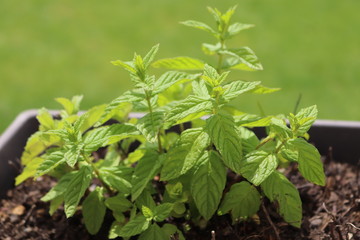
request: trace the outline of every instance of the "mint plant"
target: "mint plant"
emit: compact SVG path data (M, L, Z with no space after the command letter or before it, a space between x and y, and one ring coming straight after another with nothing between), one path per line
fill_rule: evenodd
M226 45L227 40L254 25L229 22L235 11L235 6L224 13L214 8L207 8L216 21L216 29L204 23L195 21L186 21L181 24L205 31L215 38L216 44L203 43L202 47L203 53L217 57L213 63L185 56L154 61L160 45L156 45L144 56L135 54L131 61L113 61L114 66L119 66L129 72L134 89L126 92L108 104L94 107L82 114L78 113L81 95L70 99L61 98L55 99L65 108L60 113L60 118L55 118L45 109L41 109L37 118L40 124L39 130L29 138L21 159L25 169L16 179L16 185L30 177L38 178L46 174L57 179L57 184L41 199L50 203L50 215L62 207L68 219L81 209L85 225L90 234L96 234L102 226L106 212L110 212L114 218L109 234L109 238L121 237L127 239L139 235L139 239L185 239L187 229L172 220L176 218L204 225L215 215L231 214L233 224L251 219L259 210L262 201L266 198L277 205L279 214L292 226L300 227L302 215L301 201L297 189L283 174L283 169L292 163L296 164L303 177L314 184L325 185L325 177L319 153L315 147L307 142L309 129L317 116L316 105L302 109L297 113L291 113L287 116L261 116L242 112L229 104L242 94L264 94L273 92L279 89L266 87L257 82L250 82L239 80L229 80L229 74L231 70L262 71L262 66L254 52L248 47L231 48ZM260 140L252 131L252 127L266 127L268 136ZM157 77L151 74L150 67L172 69ZM226 188L229 171L237 175L237 182ZM135 118L129 112L142 112L141 117ZM168 131L176 126L180 131ZM184 123L192 123L190 128Z

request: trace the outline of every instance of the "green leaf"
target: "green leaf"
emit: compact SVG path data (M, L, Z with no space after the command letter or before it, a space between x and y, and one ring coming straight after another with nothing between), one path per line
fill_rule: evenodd
M36 132L29 138L28 139L23 153L22 154L21 158L21 162L23 165L27 165L31 160L35 158L46 150L48 147L53 146L60 141L60 137L50 134L45 134L42 132Z
M169 240L169 237L167 237L162 229L155 223L153 223L149 228L140 235L138 239L141 240Z
M132 179L132 186L133 186L131 190L132 197L132 201L134 201L142 192L150 180L152 180L157 173L161 165L161 159L156 151L151 151L151 150L146 152L146 153L140 160L136 166L135 169Z
M230 190L225 196L220 206L218 211L219 215L222 215L231 212L232 217L233 221L244 220L254 215L259 209L261 202L260 197L261 197L259 193L256 188L247 182L243 181L232 185Z
M255 150L257 146L258 146L260 142L258 138L253 131L248 130L247 128L241 127L237 127L237 131L239 136L241 139L243 154L245 155Z
M149 221L153 219L154 215L154 214L150 208L144 205L141 207L141 210L143 214Z
M257 186L263 182L272 172L276 170L278 163L278 161L275 155L264 151L253 151L245 156L243 161L241 163L241 173L246 179L252 183Z
M231 24L228 29L228 33L229 37L232 37L236 35L240 32L247 29L255 27L255 25L251 24L245 24L236 22L236 23Z
M74 167L77 162L79 161L82 150L82 144L78 144L80 145L76 145L70 146L70 147L67 152L65 152L64 156L65 160L70 167Z
M159 44L156 45L151 48L151 49L146 55L143 60L144 62L145 68L149 68L148 67L152 62L154 60L155 56L157 53L159 48Z
M81 126L79 130L81 131L79 132L84 132L90 128L96 123L98 122L104 113L106 105L104 104L102 105L96 106L92 108L85 113L83 114L84 118L84 121Z
M147 229L148 229L149 225L150 222L147 220L145 216L141 215L137 215L132 219L124 226L121 229L118 234L120 237L124 237L125 238L137 235L143 232Z
M172 203L163 203L155 207L154 212L154 220L157 222L161 222L163 221L170 216L171 211L173 210L174 204Z
M323 165L321 161L319 152L315 147L301 138L291 140L289 143L298 151L298 158L299 170L304 178L305 178L309 181L321 186L325 186L326 181L326 177L325 177Z
M209 91L204 80L201 80L197 81L193 81L192 83L192 87L194 95L201 97L205 99L209 99L211 97L209 93Z
M85 226L89 233L93 235L97 233L99 231L104 219L106 208L104 201L103 191L101 188L97 187L96 189L87 196L82 205L82 212L84 219Z
M240 164L242 160L242 142L237 132L233 117L229 115L220 114L216 114L209 118L206 122L206 130L209 134L214 144L221 154L226 165L232 170L240 174Z
M130 182L133 171L133 168L127 167L118 166L114 166L112 167L103 167L99 169L99 175L102 181L104 181L107 185L116 190L124 194L129 194L131 191L132 186Z
M279 206L279 214L283 217L285 221L294 226L300 228L302 216L302 203L300 198L299 193L295 186L282 174L276 171L275 171L260 185L264 193L269 199L272 202L276 201Z
M56 211L63 203L64 199L63 195L61 195L57 197L50 201L49 211L49 215L52 216Z
M174 71L168 71L159 77L155 82L154 87L153 94L157 94L162 92L167 89L173 85L177 83L183 83L197 78L200 75L194 74L190 74L182 72Z
M296 132L299 136L303 136L310 128L315 121L317 117L318 112L317 107L318 106L314 105L313 106L306 108L301 109L295 116L297 120L297 123L295 127L296 131ZM294 129L293 125L294 123L295 122L291 122L291 126L293 130Z
M55 122L52 116L48 111L47 109L43 108L41 109L40 109L37 116L36 117L39 122L40 125L39 128L40 131L45 131L53 129L55 129Z
M98 150L98 148L114 143L126 138L134 136L141 135L135 125L125 123L123 124L113 124L109 126L100 127L90 131L85 135L84 140L84 151L88 153Z
M25 166L25 167L21 173L21 174L17 176L15 180L15 184L16 186L20 184L29 178L35 176L36 173L38 168L40 165L44 160L43 158L38 157L33 159Z
M156 68L165 68L169 69L186 70L202 70L204 67L204 62L200 60L194 58L188 57L176 57L174 58L168 58L159 60L153 63L152 66Z
M292 132L287 126L284 120L276 118L272 118L271 121L270 127L270 131L278 136L283 139L286 139L292 137Z
M246 121L245 123L240 123L240 126L245 127L265 127L270 126L271 122L271 121L273 118L273 116L268 116L263 118L259 117L253 120ZM238 119L240 119L239 117ZM241 122L240 120L239 122Z
M195 96L188 96L187 98L183 100L178 102L178 104L173 107L166 117L166 122L177 124L195 119L205 115L210 112L211 112L212 107L212 103L209 99L205 99L201 97Z
M280 88L271 88L264 86L260 84L256 86L253 90L249 91L249 93L258 94L266 94L276 92L282 89Z
M122 108L130 103L140 102L141 101L145 99L145 94L134 90L130 91L127 91L117 98L110 102L106 107L103 114L100 119L98 123L94 126L98 126L104 123L113 117L117 112L122 110Z
M205 150L210 144L210 139L207 133L201 128L192 128L184 131L173 147L167 153L161 173L161 180L165 181L173 179L178 177L184 174L189 170L196 164L198 160L203 154Z
M223 67L224 68L236 69L248 71L252 71L263 70L263 68L258 58L255 54L250 48L246 47L232 49L220 51L219 53L230 56L225 60Z
M136 74L136 70L132 62L126 62L119 60L114 60L116 61L111 61L111 63L115 66L119 66L123 68L128 71L128 72L132 74Z
M204 43L202 45L202 49L205 54L210 55L214 55L218 53L218 52L221 48L221 43L217 43L216 45Z
M222 96L222 100L226 103L239 96L240 94L248 92L256 87L261 82L250 82L238 81L234 81L222 87L225 89L225 90Z
M67 114L67 115L71 115L76 114L79 110L80 103L82 100L83 96L75 96L70 100L66 98L56 98L55 100L62 105L65 110Z
M68 185L67 189L64 194L64 201L65 203L64 210L67 218L73 216L80 201L80 200L84 194L88 187L92 178L92 168L89 166L82 166L78 172L73 176Z
M158 112L151 112L147 114L138 120L136 126L138 129L145 137L150 143L153 143L157 141L157 136L160 130L163 126L164 116L164 112L156 111Z
M191 20L186 20L188 21L179 22L182 24L186 26L187 26L199 29L207 32L212 34L212 35L217 37L219 34L209 26L206 24L202 22Z
M70 172L61 177L57 184L52 188L51 189L46 195L41 198L41 201L45 201L46 202L54 199L58 197L63 195L67 189L69 183L76 173L77 172Z
M179 240L185 240L185 239L182 233L175 225L171 224L164 224L162 227L162 229L166 235L167 236L167 240L170 238L171 239L176 237L174 236L177 236Z
M196 206L200 213L205 219L209 220L217 209L220 202L225 185L226 181L226 169L217 153L212 151L210 152L205 152L202 158L202 162L197 169L194 174L191 181L191 193L194 199Z
M36 172L35 177L38 177L43 175L51 171L61 164L65 162L64 153L60 151L55 151L48 155L43 156L44 160L39 166Z
M131 208L133 204L122 195L124 194L119 194L113 197L110 197L105 200L105 205L110 209L115 212L116 212L120 213L125 212Z
M155 209L156 205L156 204L150 193L149 189L144 189L144 190L136 200L136 202L135 203L138 209L142 209L143 206L146 206L150 208L151 209Z

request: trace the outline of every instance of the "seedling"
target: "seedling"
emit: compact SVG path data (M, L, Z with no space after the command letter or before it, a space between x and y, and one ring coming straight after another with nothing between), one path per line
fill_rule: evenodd
M135 88L124 93L109 104L94 107L82 114L78 114L81 97L77 96L72 99L60 98L56 100L63 106L59 119L54 119L46 109L41 109L37 118L40 123L39 131L29 138L21 159L25 171L15 179L17 185L29 177L38 178L46 174L58 179L57 184L41 199L50 203L50 215L62 206L68 219L81 210L88 233L96 234L102 226L104 217L107 211L112 213L114 219L109 234L109 238L122 237L126 239L139 235L139 239L169 239L174 235L183 240L187 229L174 223L171 219L178 218L204 226L215 215L231 214L233 224L248 220L258 212L262 201L267 198L278 206L278 211L285 221L296 227L300 227L302 216L301 201L297 189L283 174L283 168L294 162L305 179L315 184L325 185L325 177L319 151L306 141L309 129L317 116L316 105L302 109L297 113L290 113L286 119L281 116L259 116L242 112L228 104L242 94L265 94L279 90L266 87L257 82L228 79L231 70L262 71L262 66L254 52L249 47L229 48L225 42L245 29L253 28L252 24L230 23L235 6L224 13L214 8L207 8L217 23L214 29L203 22L187 21L181 23L204 31L215 37L216 44L203 43L202 48L204 53L216 57L215 64L189 57L176 57L154 61L159 45L155 46L143 57L136 53L131 61L112 61L114 65L121 67L128 71ZM260 140L252 131L252 127L266 127L268 135ZM227 175L231 171L240 180L225 190ZM151 67L172 69L157 77L149 73ZM129 112L144 112L140 118L129 118ZM180 131L168 131L176 125Z

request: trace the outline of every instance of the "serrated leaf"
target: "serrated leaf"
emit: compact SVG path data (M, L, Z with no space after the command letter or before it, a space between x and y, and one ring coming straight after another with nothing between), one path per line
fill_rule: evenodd
M239 81L235 81L233 82L232 82L223 86L223 87L225 90L222 96L221 97L224 103L225 102L226 103L239 96L240 94L248 92L255 88L256 86L260 84L260 82L249 82Z
M223 67L223 68L228 69L228 68L232 69L236 69L248 71L252 71L263 70L263 68L258 58L255 54L250 48L246 47L242 47L242 48L231 49L220 51L219 53L230 56L225 60Z
M140 135L138 130L135 125L126 123L122 124L113 124L109 126L100 127L90 131L85 135L83 141L85 145L84 150L87 154L97 150L99 148L119 141L128 137Z
M126 62L119 60L114 60L116 61L111 61L111 63L115 66L119 66L126 70L130 73L132 74L136 74L136 70L134 66L131 62Z
M283 139L286 139L293 136L292 132L287 126L284 120L275 118L273 118L271 119L270 130L271 132L277 135Z
M251 152L256 149L256 148L260 142L258 138L253 131L248 130L247 128L241 127L237 127L237 131L239 136L240 137L242 142L241 141L243 153L245 155Z
M80 169L72 178L69 183L67 189L64 194L64 203L65 201L64 210L67 218L73 216L80 201L80 200L89 186L90 182L92 178L92 168L89 166L84 165Z
M209 91L204 80L201 80L197 81L193 81L192 83L192 87L194 95L201 97L205 99L209 99L211 97L209 93Z
M277 167L278 163L277 159L275 155L264 151L253 151L245 156L241 164L241 173L246 179L252 183L257 186L263 182Z
M260 84L256 86L253 90L249 91L249 93L258 94L267 94L279 91L280 90L282 89L280 88L271 88L264 86Z
M65 160L70 167L74 167L77 162L79 161L82 150L82 144L78 144L80 145L74 145L69 148L68 151L65 152L64 157Z
M298 125L296 128L296 133L301 136L305 134L310 128L315 121L317 117L318 112L317 107L318 106L314 105L313 106L306 108L301 109L295 116L298 120L299 127Z
M104 113L106 105L105 104L97 106L96 106L92 108L82 115L84 115L84 120L79 130L81 131L79 132L84 132L90 128L96 123L100 120L101 117Z
M159 48L159 44L158 44L154 46L150 49L150 50L146 55L143 60L144 62L145 68L149 68L148 67L152 62L154 60L155 56L157 53Z
M96 189L87 196L82 205L82 212L84 219L85 226L89 233L93 235L97 233L99 231L104 219L106 208L104 201L103 191L101 188L97 187Z
M188 21L179 22L182 24L186 26L187 26L199 29L207 32L212 34L213 35L217 37L219 34L209 26L206 24L202 22L191 20L186 20Z
M202 156L205 149L210 143L210 139L207 133L204 132L202 128L192 128L184 131L173 147L167 153L161 173L161 180L170 180L176 178L185 173L195 165L200 157Z
M179 83L183 83L197 78L200 75L194 74L190 74L182 72L174 71L168 71L159 77L155 82L154 87L153 94L157 94L162 92L170 87L174 84Z
M150 209L154 209L156 206L156 204L150 193L151 192L147 189L144 189L144 190L136 200L136 202L135 203L138 209L142 209L142 206L146 206L150 208Z
M220 76L216 69L213 67L207 64L205 64L204 69L204 76L205 76L209 78L214 80L219 78Z
M118 195L106 199L105 201L105 205L110 209L115 212L121 212L119 213L125 212L131 208L133 204L128 200L121 194L118 194Z
M233 117L229 115L220 114L216 114L209 118L206 122L206 130L209 134L214 144L221 154L223 158L225 165L235 172L240 173L240 164L242 160L242 148L241 139L237 133L237 132Z
M157 174L159 169L161 165L161 158L159 158L159 154L155 151L148 150L145 154L140 160L136 166L135 169L132 179L132 186L133 186L131 190L132 200L133 201L140 195L150 180Z
M233 37L233 36L238 34L240 32L247 29L255 27L255 25L251 24L245 24L237 22L232 24L228 27L228 33L229 37Z
M216 45L204 43L202 45L202 49L205 54L209 55L213 55L217 54L217 53L221 48L221 43L217 43Z
M64 198L63 195L61 195L57 197L50 201L49 211L49 215L52 216L56 211L63 203L64 200L62 199Z
M57 184L52 188L51 188L49 192L41 198L41 201L45 201L46 202L54 199L58 197L63 195L65 192L71 179L73 178L76 173L77 172L70 172L61 177Z
M219 215L222 215L231 212L231 214L233 221L240 220L245 220L250 217L254 215L259 209L261 202L260 197L261 197L259 193L256 188L247 182L243 181L232 185L230 191L226 193L226 194L220 206L218 211Z
M39 128L40 131L45 131L50 130L55 128L55 122L52 116L48 111L47 109L43 108L41 109L40 109L37 116L36 117L39 122L40 125Z
M132 186L130 182L131 182L131 177L133 172L133 168L124 167L120 166L114 166L112 167L103 167L99 169L99 175L102 180L103 181L109 186L114 189L124 194L129 194L131 190Z
M124 226L121 228L118 234L118 236L123 237L129 237L137 235L143 232L147 229L148 229L150 223L146 218L145 216L141 215L137 215L132 219Z
M66 161L64 157L64 153L60 151L55 151L57 152L52 152L51 154L43 156L44 160L39 166L37 169L35 176L36 177L42 176L43 175L51 171L58 166Z
M291 140L289 143L298 151L298 161L299 167L298 165L299 170L304 178L305 178L309 181L321 186L325 186L326 181L326 177L325 177L323 165L320 158L320 154L316 148L312 145L301 138Z
M103 114L100 119L96 126L99 126L104 123L110 119L115 115L116 115L117 111L121 111L125 104L126 105L130 103L134 103L139 102L145 99L145 97L144 93L140 93L135 90L131 90L133 91L127 91L120 96L109 103L106 107Z
M37 132L30 136L32 137L27 139L26 145L21 157L21 163L24 165L28 164L29 162L40 154L44 152L47 148L53 145L54 145L60 141L60 138L57 136L49 134L45 134L48 135L45 137L43 132Z
M136 126L138 129L145 137L150 143L153 143L157 141L157 136L160 130L163 125L164 119L164 112L158 111L154 112L151 112L147 114L138 120Z
M225 185L226 181L226 169L221 160L219 156L213 151L209 152L205 152L202 158L202 162L197 169L194 174L191 181L191 193L194 199L196 206L200 213L205 219L209 220L217 209L220 202Z
M169 237L167 237L161 228L155 223L153 223L149 228L140 235L138 239L141 240L169 240Z
M209 99L205 99L201 97L195 96L190 96L185 99L177 103L166 116L166 122L168 122L176 124L195 119L205 115L210 112L211 112L212 107L212 103ZM192 118L190 119L186 117L192 116Z
M174 204L172 203L163 203L155 207L154 212L154 220L157 222L161 222L163 221L170 216L171 211L173 210Z
M29 178L35 176L36 173L38 168L40 165L44 160L43 158L38 157L33 159L25 166L25 167L21 173L21 174L17 176L15 180L15 184L16 186L20 184Z
M300 198L299 193L295 186L282 174L276 171L275 171L260 185L264 193L269 199L272 202L276 201L279 205L279 214L283 217L285 221L294 226L299 228L301 224L302 214L302 203Z
M202 70L204 67L204 61L200 60L194 58L182 56L183 57L168 58L159 60L153 63L152 66L156 68L163 68L181 70Z
M142 214L149 220L149 221L153 219L154 215L154 214L150 208L144 205L141 207Z
M239 125L243 127L265 127L270 126L271 122L271 119L274 117L272 116L268 116L266 117L262 117L264 118L258 117L253 120L246 121L245 123L240 123Z

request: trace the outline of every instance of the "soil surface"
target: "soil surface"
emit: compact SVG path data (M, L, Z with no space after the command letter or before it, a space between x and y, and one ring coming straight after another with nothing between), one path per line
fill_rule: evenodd
M185 234L186 239L212 240L261 239L345 239L360 239L360 171L359 166L338 163L325 160L325 170L327 177L327 183L325 187L320 187L306 181L299 175L295 165L286 172L287 177L294 183L299 190L303 204L303 221L301 229L294 228L281 220L273 205L265 200L260 211L252 220L233 225L229 216L214 216L204 230L190 224L191 229ZM104 226L96 236L89 235L81 221L81 213L77 213L74 217L67 220L62 210L58 210L53 216L48 215L49 205L39 200L55 183L52 179L46 177L37 180L34 184L30 179L7 193L8 198L0 201L0 240L15 240L19 239L36 240L48 239L57 240L70 240L107 239L108 228ZM185 222L177 219L173 221L181 230L185 228ZM111 215L107 213L106 220L110 225L112 221Z

